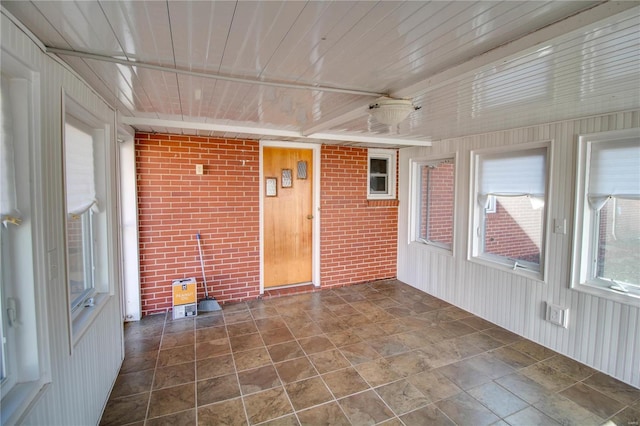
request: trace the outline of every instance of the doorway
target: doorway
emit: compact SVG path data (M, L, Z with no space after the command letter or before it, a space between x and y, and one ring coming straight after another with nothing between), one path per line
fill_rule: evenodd
M319 145L292 143L280 144L272 142L262 142L261 147L261 260L262 290L288 286L310 284L319 285L318 274L318 229L319 219L318 215L319 173L318 167L319 153Z

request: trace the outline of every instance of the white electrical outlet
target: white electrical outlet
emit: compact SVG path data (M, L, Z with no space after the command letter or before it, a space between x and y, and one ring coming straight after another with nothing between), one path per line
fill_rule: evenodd
M564 308L560 306L548 303L547 302L546 320L552 323L562 327L567 328L568 326L568 308Z
M201 164L197 164L196 167L196 174L199 175L203 175L203 165Z

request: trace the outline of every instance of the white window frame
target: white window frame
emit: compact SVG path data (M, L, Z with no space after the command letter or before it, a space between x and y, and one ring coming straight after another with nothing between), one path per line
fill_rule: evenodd
M14 160L15 164L17 206L21 214L22 223L18 226L9 224L3 231L13 232L15 237L3 242L11 252L12 280L2 283L2 313L8 344L15 346L14 358L8 366L12 377L1 384L0 424L15 424L51 380L47 317L47 284L49 279L55 279L52 272L46 270L47 260L55 260L55 253L47 253L43 228L44 221L42 165L47 161L42 157L40 117L40 76L16 56L2 49L2 73L12 80L11 86L14 123L13 132L19 142L15 144ZM15 300L15 323L11 327L5 314L8 302L5 296ZM3 274L9 273L3 266Z
M117 251L109 231L113 226L111 214L110 178L107 173L107 164L111 164L109 144L111 144L113 123L107 123L92 114L79 102L63 91L63 119L62 126L64 130L66 122L91 134L93 142L95 189L98 208L93 208L82 214L90 216L84 228L90 227L88 238L94 241L88 246L87 253L91 255L90 263L91 267L90 276L93 281L90 290L85 292L80 303L73 304L70 295L69 260L66 223L69 217L66 205L66 182L64 187L65 199L65 254L67 261L65 280L67 284L67 304L66 309L68 313L70 342L70 353L104 307L108 298L114 295L113 278L113 253ZM63 148L63 167L65 162ZM65 134L63 129L63 147Z
M598 213L590 206L587 198L589 174L589 166L591 147L595 144L607 143L609 144L632 138L640 139L640 128L581 135L578 138L578 151L576 161L576 190L572 253L571 276L570 284L573 289L622 303L640 306L640 291L625 293L611 288L612 281L596 278L593 264L595 260L597 244L593 241L597 238Z
M457 153L438 156L423 157L411 159L410 166L411 180L410 185L411 205L409 209L410 216L409 221L410 225L409 230L409 243L414 242L438 251L452 255L454 251L456 231L456 226L455 222L457 205L456 200L457 193L458 155ZM454 184L452 190L454 203L452 215L452 243L450 247L438 242L424 239L419 236L420 232L421 186L421 169L423 166L436 165L445 161L451 161L454 165Z
M367 198L371 200L390 200L396 198L396 172L397 154L396 150L390 149L380 149L368 148L367 173ZM371 159L382 159L387 161L387 190L383 193L372 193L371 191L370 180L372 176L371 166Z
M550 209L549 204L550 197L549 190L552 180L551 170L552 158L552 141L543 141L515 145L504 147L475 150L471 151L470 199L469 238L469 245L468 260L477 263L543 282L547 281L547 265L548 230ZM481 157L496 154L503 154L510 153L517 154L521 152L536 149L545 149L545 197L541 237L540 264L536 267L528 262L516 261L500 256L484 253L483 248L483 240L484 236L482 219L484 212L478 201L478 165ZM489 208L494 207L490 204Z

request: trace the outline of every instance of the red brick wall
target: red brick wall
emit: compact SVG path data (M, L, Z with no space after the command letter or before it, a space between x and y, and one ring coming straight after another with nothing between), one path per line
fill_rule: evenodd
M257 141L217 139L169 135L136 134L136 158L138 181L139 234L142 311L144 315L165 310L172 305L171 280L194 276L198 279L199 298L203 295L196 234L200 232L206 276L210 291L219 302L256 298L259 293L259 200L258 188L259 168L259 145ZM204 164L204 175L195 175L195 164Z
M485 237L485 252L536 263L540 263L541 231L540 225L544 209L533 210L529 200L525 197L503 197L502 201L496 201L496 212L487 214ZM514 220L512 213L517 215L519 221Z
M326 145L322 147L321 161L321 279L323 287L328 287L392 277L396 277L397 257L397 202L367 200L367 190L368 180L367 171L368 151L364 148L340 147Z
M434 242L451 245L453 241L454 182L454 174L455 166L452 161L451 163L443 163L434 168L423 167L421 173L420 236L424 239ZM426 211L428 207L427 202L430 198L430 211Z
M200 232L207 280L211 294L220 302L254 299L259 293L259 143L253 140L225 140L209 138L138 133L136 137L136 159L138 178L138 195L142 307L144 315L164 311L171 306L171 281L192 276L199 280L198 297L202 297L201 271L195 234ZM367 187L367 149L323 146L321 162L321 281L324 288L396 276L397 201L368 202L366 197ZM204 175L195 175L195 164L204 164Z

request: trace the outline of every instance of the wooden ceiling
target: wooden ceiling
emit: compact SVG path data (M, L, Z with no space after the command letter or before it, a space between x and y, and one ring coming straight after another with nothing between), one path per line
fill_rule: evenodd
M285 140L306 140L364 146L393 146L424 145L445 138L640 107L640 7L637 2L536 1L504 2L294 1L87 1L1 1L4 8L38 38L46 50L61 57L119 111L122 122L142 131ZM381 94L410 99L421 108L393 129L377 122L367 113L371 103Z

